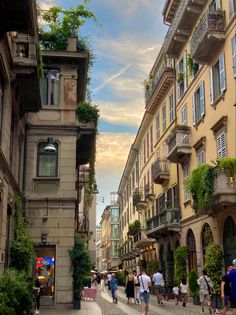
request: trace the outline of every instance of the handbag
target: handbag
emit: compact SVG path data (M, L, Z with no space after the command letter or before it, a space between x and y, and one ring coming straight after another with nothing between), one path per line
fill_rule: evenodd
M205 277L204 275L203 277L207 285L208 291L210 296L211 295L215 292L214 291L213 288L210 287L208 282L206 278Z

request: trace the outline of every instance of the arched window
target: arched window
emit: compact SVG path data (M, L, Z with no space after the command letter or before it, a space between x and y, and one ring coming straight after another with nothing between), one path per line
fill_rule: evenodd
M58 175L58 144L55 142L53 143L56 149L56 151L50 152L44 150L46 149L44 149L47 144L47 142L40 142L38 145L38 150L37 155L38 153L37 166L37 176L40 177L57 177Z
M197 264L196 249L196 243L194 235L192 230L190 229L188 232L187 236L187 240L188 258L188 267L189 271L197 268Z
M225 265L231 264L233 259L236 257L236 227L233 219L229 216L226 220L224 224L223 239L223 245L225 260Z
M213 235L210 227L208 223L204 224L201 235L202 241L202 248L203 262L205 262L205 257L206 249L210 242L213 241Z

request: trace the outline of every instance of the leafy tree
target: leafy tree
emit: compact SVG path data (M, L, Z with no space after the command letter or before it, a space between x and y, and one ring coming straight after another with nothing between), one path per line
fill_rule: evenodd
M180 246L175 250L174 257L174 264L175 272L174 279L175 283L180 284L184 275L186 277L187 272L186 269L186 260L188 252L186 246Z
M188 278L190 294L193 297L195 297L199 295L199 286L197 282L198 276L197 270L193 269L189 272Z
M75 243L73 248L70 252L70 256L72 264L73 270L73 281L74 299L76 300L80 300L81 296L81 292L82 290L87 277L89 276L91 269L91 261L90 256L86 247L85 246L84 242L79 234L77 234L75 238Z

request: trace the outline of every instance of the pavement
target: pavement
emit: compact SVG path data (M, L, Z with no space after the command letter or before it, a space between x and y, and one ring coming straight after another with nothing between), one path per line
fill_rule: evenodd
M40 310L40 315L141 315L141 311L140 304L127 304L124 287L119 287L118 291L117 289L118 304L113 304L110 291L106 290L102 292L98 289L97 300L95 301L81 301L81 310L76 310L66 309L62 307L58 307L57 309L44 309ZM164 301L164 305L157 305L157 301L155 296L152 294L150 298L149 311L148 315L199 315L201 308L199 305L195 305L191 302L187 302L187 306L183 307L181 303L175 306L174 300ZM205 314L209 314L207 309L205 309ZM232 315L232 312L228 312L227 315Z

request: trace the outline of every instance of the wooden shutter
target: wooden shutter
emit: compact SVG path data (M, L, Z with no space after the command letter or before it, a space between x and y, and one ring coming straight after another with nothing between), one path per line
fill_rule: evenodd
M227 133L224 132L220 133L217 137L217 157L220 158L226 157L227 153L226 142L226 134Z
M214 89L213 74L213 69L211 68L209 73L210 87L210 100L211 106L214 102Z
M177 80L177 90L178 100L179 100L181 96L180 91L180 85ZM178 79L179 68L179 64L177 64L176 67L177 72L177 76L176 76Z
M224 56L224 52L222 52L219 57L219 67L220 83L220 89L221 93L225 91L226 89L226 82L225 65Z
M192 99L192 121L194 127L196 123L195 105L195 94L193 94Z
M184 80L184 92L187 88L187 51L185 51L184 54L183 60L183 64Z
M236 77L236 35L234 35L234 38L233 36L231 43L232 41L232 49L233 65L233 74L235 79Z
M204 85L204 81L201 81L199 89L200 91L200 115L202 118L205 114L205 98Z

